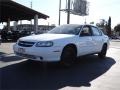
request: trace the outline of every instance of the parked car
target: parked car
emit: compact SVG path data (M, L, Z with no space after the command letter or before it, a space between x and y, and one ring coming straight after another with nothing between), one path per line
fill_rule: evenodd
M1 33L1 37L3 41L11 40L16 41L21 37L23 37L31 35L31 31L23 31L25 30L17 31L12 31L2 30Z
M16 55L23 57L25 57L29 59L34 60L45 62L53 62L60 61L63 65L70 66L76 59L76 57L91 54L98 54L98 57L103 58L106 56L106 53L109 46L109 40L108 36L104 35L102 31L97 28L96 26L88 25L82 25L70 24L66 24L68 25L64 25L56 27L47 33L43 34L30 36L24 37L19 39L15 45L14 44L13 49Z

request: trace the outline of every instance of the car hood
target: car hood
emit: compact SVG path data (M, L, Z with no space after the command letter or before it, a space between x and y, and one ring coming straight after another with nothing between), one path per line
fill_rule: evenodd
M76 35L63 34L41 34L39 35L34 35L20 38L19 40L24 41L36 41L34 42L41 41L50 41L58 39L62 39L69 38L74 36Z

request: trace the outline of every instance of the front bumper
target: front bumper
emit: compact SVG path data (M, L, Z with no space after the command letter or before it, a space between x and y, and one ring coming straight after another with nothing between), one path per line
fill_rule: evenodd
M14 53L19 56L22 57L29 59L36 60L36 61L51 62L60 61L60 59L62 51L62 47L34 47L36 46L28 47L22 47L16 44L13 46ZM23 49L23 51L20 51L20 49Z

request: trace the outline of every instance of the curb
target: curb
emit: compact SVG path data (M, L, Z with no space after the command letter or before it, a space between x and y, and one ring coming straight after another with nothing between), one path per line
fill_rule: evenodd
M112 42L120 42L120 40L109 40Z

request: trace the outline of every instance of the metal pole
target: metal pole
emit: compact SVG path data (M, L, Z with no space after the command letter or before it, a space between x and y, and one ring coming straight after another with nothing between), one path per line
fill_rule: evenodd
M32 8L32 2L31 0L30 4L31 10ZM32 24L32 18L31 20L31 26Z
M61 0L59 0L59 22L58 22L60 26L61 16Z
M30 21L30 29L31 31L35 29L31 29L33 28L32 23L32 18ZM31 10L32 8L32 0L31 0L30 5Z
M7 31L10 31L10 18L8 18L7 25Z
M68 4L67 15L67 24L71 23L70 22L70 0L68 0Z
M37 13L34 17L34 27L35 33L38 33L38 17Z

